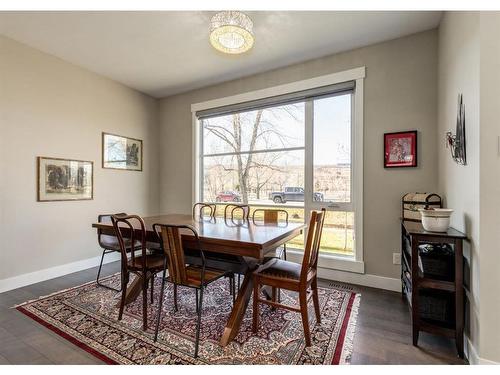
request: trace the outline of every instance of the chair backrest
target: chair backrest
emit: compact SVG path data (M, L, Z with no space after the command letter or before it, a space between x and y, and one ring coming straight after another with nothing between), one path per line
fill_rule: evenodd
M181 230L188 230L192 232L197 242L201 257L203 270L204 274L205 258L203 251L201 250L199 238L197 231L192 226L186 225L153 224L153 228L158 238L167 260L167 265L171 281L177 284L186 285L187 281L186 264L183 245L182 246ZM202 279L204 276L202 273Z
M309 225L304 253L300 278L301 282L305 282L310 271L317 269L317 265L320 245L326 210L323 208L320 212L312 211Z
M104 235L102 229L98 229L97 231L98 237L98 241L99 245L103 248L107 245L105 243L106 239L109 242L117 240L116 236L105 234ZM111 216L114 214L102 214L98 215L98 223L111 223ZM118 213L114 215L123 216L128 215L125 213Z
M288 224L288 220L289 216L288 212L286 210L278 209L255 209L252 215L252 219L255 225L256 220L255 217L257 213L259 216L262 211L263 215L263 220L264 224L278 224L280 221L280 214L284 214L284 223Z
M227 204L224 209L224 218L233 220L234 218L234 213L240 211L241 211L243 220L249 221L250 208L249 205L245 204Z
M209 215L211 218L215 218L216 212L216 205L214 204L205 203L201 202L198 202L193 205L192 215L193 219L199 218L203 218L204 216L205 211L209 210Z
M132 260L135 264L135 250L137 250L136 243L140 243L142 267L145 272L146 268L146 257L147 253L146 242L146 235L145 224L142 218L137 215L124 215L118 214L110 216L117 236L120 247L121 253L122 267L127 265L127 243L131 249L130 254Z

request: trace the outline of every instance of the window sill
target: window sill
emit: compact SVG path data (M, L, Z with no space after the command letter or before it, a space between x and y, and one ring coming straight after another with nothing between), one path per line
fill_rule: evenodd
M322 254L320 253L318 261L318 267L328 269L337 270L356 273L365 274L365 266L363 261L357 261L354 257L329 255ZM302 262L303 252L295 250L287 249L287 259L291 261L299 263Z

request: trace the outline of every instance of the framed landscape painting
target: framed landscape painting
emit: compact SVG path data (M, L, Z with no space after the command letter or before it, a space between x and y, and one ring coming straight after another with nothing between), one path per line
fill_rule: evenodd
M37 157L37 201L58 201L81 200L89 200L93 199L93 161L86 161L56 158Z
M127 170L142 171L142 161L143 151L142 140L132 138L103 132L102 135L102 168Z
M406 132L386 133L384 135L384 168L407 167L417 167L417 131L404 131Z

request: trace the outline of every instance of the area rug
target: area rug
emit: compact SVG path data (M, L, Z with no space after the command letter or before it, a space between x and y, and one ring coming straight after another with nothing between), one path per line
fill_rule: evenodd
M258 334L252 334L252 308L250 303L238 335L227 347L220 347L219 342L232 307L228 280L220 279L207 288L204 297L199 357L193 358L196 319L195 304L195 293L193 289L179 287L178 292L179 309L175 313L173 307L173 287L167 283L158 342L153 341L153 329L157 312L160 284L159 277L155 286L154 303L148 308L149 328L147 332L142 331L142 297L126 307L122 321L117 320L118 311L117 304L120 294L98 286L93 282L62 291L16 306L18 310L108 364L309 364L348 364L352 353L353 341L360 295L347 290L324 288L319 288L321 323L317 325L311 301L309 312L312 341L312 346L306 348L300 314L281 309L274 309L262 304ZM281 302L296 306L297 297L295 293L281 290ZM116 288L119 284L119 274L115 274L103 280Z

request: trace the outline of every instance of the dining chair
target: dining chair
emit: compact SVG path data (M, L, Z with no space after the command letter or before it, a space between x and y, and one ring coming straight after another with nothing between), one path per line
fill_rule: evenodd
M229 219L234 220L234 213L240 211L242 216L243 221L248 221L249 219L250 210L250 206L246 204L236 204L230 203L232 204L227 204L224 209L224 217L226 220Z
M142 308L143 322L143 331L147 330L147 296L148 282L151 283L150 287L151 303L153 303L154 291L154 281L155 275L163 270L164 258L163 253L152 252L147 248L145 224L142 218L137 215L112 215L111 220L120 246L121 254L121 289L122 293L120 303L118 320L122 319L126 298L127 286L131 273L142 279L142 290L143 304ZM126 244L127 242L139 244L133 251L128 252ZM135 254L136 251L140 251L140 255ZM130 254L130 259L127 255Z
M216 208L217 208L215 204L206 203L202 202L198 202L193 205L192 215L193 219L199 218L203 218L205 212L208 208L210 218L215 218L216 212Z
M281 223L288 224L289 215L286 210L278 209L255 209L252 214L252 220L255 225L261 225L259 224L270 225L278 225L281 221ZM276 257L286 259L286 242L281 249L277 249ZM262 216L262 220L256 220L256 216ZM280 215L284 216L284 220L280 220Z
M246 204L238 204L230 203L225 206L224 211L224 218L225 220L230 219L234 222L234 213L240 211L241 211L242 218L243 222L248 222L249 220L250 210L250 206ZM242 275L238 274L237 281L237 288L239 292L241 281L241 276Z
M230 277L231 272L206 267L206 259L205 254L200 245L200 240L196 229L189 225L178 225L154 224L153 228L158 237L165 254L164 260L162 281L154 341L157 342L159 328L161 320L161 315L164 292L166 282L171 282L174 286L174 309L177 310L177 286L183 286L196 289L196 305L197 319L194 358L198 357L199 340L201 321L204 289L211 283L222 277L226 276ZM181 231L187 231L191 232L195 239L200 256L201 261L201 265L186 265L186 261L181 236ZM167 268L169 274L167 278L166 274Z
M301 313L303 328L307 348L311 343L307 304L311 296L313 301L317 323L321 323L317 285L317 266L319 250L325 214L326 210L322 208L321 212L312 211L308 231L302 264L295 263L279 259L272 259L257 269L253 274L254 285L253 300L253 324L252 329L254 333L257 333L259 321L259 304L263 303L276 308L283 308L292 311ZM299 308L279 303L276 300L276 288L294 291L299 293ZM260 293L261 287L266 285L272 287L272 299L270 300L260 298Z
M100 276L105 255L111 253L116 252L120 253L121 251L119 242L116 236L104 234L101 228L97 230L98 237L98 241L99 245L103 250L100 262L96 280L97 285L117 292L121 292L121 288L117 289L101 283L100 280ZM111 218L112 214L99 214L98 217L98 223L111 223ZM126 239L125 243L128 253L131 250L130 241ZM126 213L118 213L114 215L122 216L126 216Z
M209 212L210 219L215 219L216 215L217 205L212 203L198 202L193 205L193 209L192 214L193 219L201 219L204 217L204 213L208 208ZM228 276L229 282L229 289L232 296L233 294L233 300L235 300L235 278L233 273L229 278Z

